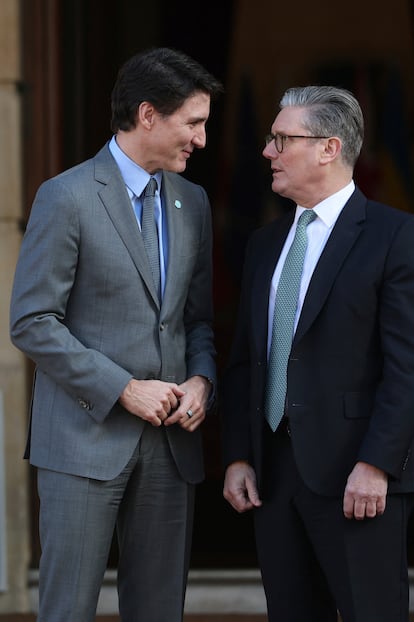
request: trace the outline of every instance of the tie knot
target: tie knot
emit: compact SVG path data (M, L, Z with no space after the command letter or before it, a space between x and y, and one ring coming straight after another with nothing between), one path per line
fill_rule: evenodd
M154 197L157 187L157 182L155 178L151 177L144 190L144 197Z
M311 209L306 209L301 215L298 220L297 226L305 227L316 218L316 213Z

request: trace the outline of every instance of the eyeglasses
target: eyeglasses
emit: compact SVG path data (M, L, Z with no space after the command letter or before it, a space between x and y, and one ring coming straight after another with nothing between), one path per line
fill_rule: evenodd
M287 139L294 138L300 138L317 139L330 138L327 136L320 136L298 135L287 135L278 133L274 134L270 133L265 138L265 142L266 146L274 140L276 149L278 153L282 153Z

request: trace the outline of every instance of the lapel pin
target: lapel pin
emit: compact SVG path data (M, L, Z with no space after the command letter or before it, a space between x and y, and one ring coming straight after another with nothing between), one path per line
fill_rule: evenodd
M182 205L180 201L179 200L175 200L174 204L177 209L180 209Z

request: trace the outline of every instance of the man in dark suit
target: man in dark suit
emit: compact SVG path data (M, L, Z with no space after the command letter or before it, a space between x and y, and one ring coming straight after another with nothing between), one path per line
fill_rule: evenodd
M239 513L254 508L255 533L270 622L336 622L338 609L344 622L406 622L408 618L408 578L406 552L406 528L414 492L414 463L410 453L414 432L414 216L367 199L353 182L353 171L363 140L363 118L358 102L347 90L326 86L289 89L284 95L262 155L271 162L273 191L296 202L292 213L255 231L247 247L237 328L224 381L223 439L226 470L223 495ZM289 295L295 280L292 270L285 279L301 215L311 210L300 270L288 349L281 345L289 332L285 327ZM282 390L281 408L274 395Z
M41 545L39 622L93 622L115 526L119 543L118 589L122 622L180 622L182 618L192 530L194 487L204 476L200 425L214 396L215 370L212 324L212 238L210 205L204 189L180 176L195 149L204 148L211 101L223 89L217 80L191 58L175 50L159 48L132 57L120 70L112 95L112 140L93 158L43 183L37 193L17 264L11 304L11 338L36 364L27 455L38 470Z

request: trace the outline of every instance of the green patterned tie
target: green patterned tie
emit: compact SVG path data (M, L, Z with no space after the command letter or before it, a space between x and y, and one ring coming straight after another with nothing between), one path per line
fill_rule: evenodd
M294 239L286 257L281 273L276 295L272 331L272 338L269 358L265 408L266 418L272 430L276 430L284 414L287 385L287 365L293 338L296 312L305 255L308 241L306 229L309 223L316 218L316 213L310 209L306 209L298 220Z

